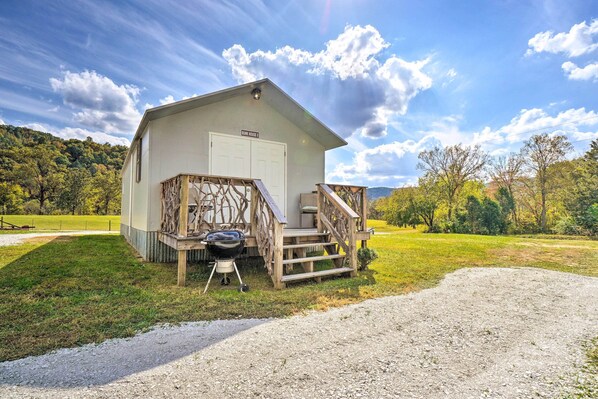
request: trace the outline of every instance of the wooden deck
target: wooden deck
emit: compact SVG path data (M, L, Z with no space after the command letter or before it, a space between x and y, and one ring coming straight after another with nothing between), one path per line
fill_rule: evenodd
M158 239L165 244L174 249L179 250L204 250L206 246L202 243L203 239L199 236L178 237L168 233L158 232ZM286 248L293 248L293 245L303 248L304 244L292 244L291 242L293 238L301 240L312 238L318 235L317 229L294 228L287 229L283 229L283 237ZM357 241L368 241L371 237L370 231L358 231L356 234ZM255 236L250 235L246 235L246 247L257 247ZM310 246L321 246L323 243L314 243ZM331 238L329 243L336 243L335 239ZM328 236L328 233L321 233L322 236Z
M202 175L178 175L161 183L162 187L161 229L158 233L159 241L178 251L178 285L185 285L187 262L187 250L204 250L203 238L206 232L221 229L237 229L246 233L246 247L256 247L276 288L284 288L288 282L314 278L317 282L324 276L348 274L355 277L357 270L357 245L360 241L363 248L371 236L367 229L367 200L365 187L320 184L316 186L317 199L316 228L286 228L287 221L262 182L256 179L242 179L233 177ZM324 259L331 260L334 265L332 269L314 272L313 262ZM317 247L326 253L313 258L306 255ZM303 268L303 273L291 273L295 264Z

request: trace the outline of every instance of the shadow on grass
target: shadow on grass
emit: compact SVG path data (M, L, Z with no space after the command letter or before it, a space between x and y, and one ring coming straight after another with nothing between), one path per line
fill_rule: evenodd
M231 276L231 286L223 287L214 281L206 295L202 294L210 269L204 264L189 265L188 284L185 288L176 287L176 264L141 263L121 236L101 236L58 237L50 242L39 241L17 246L0 248L0 254L6 260L0 264L0 361L0 384L20 384L24 382L33 386L84 386L102 384L160 365L191 354L273 317L288 316L306 311L357 302L362 299L361 288L376 283L371 271L352 279L342 278L325 280L320 284L305 282L281 291L274 290L270 279L261 262L246 260L239 261L241 276L251 287L251 291L243 294L236 291L236 276ZM160 330L141 336L133 336L158 324L198 322L205 323L194 327L185 325L166 331ZM112 338L133 338L97 345L84 346ZM54 353L45 353L67 347ZM231 321L205 321L235 319Z

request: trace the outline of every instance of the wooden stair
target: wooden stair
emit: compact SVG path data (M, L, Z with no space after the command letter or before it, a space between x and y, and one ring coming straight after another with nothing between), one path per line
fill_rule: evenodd
M296 232L285 230L284 237L283 252L284 258L282 262L284 272L281 278L281 283L286 283L312 279L320 282L322 277L352 273L355 271L350 267L345 267L344 262L346 255L338 253L338 247L329 233L318 233L315 231L298 231ZM334 268L318 271L314 271L314 262L323 260L332 260L334 264ZM311 256L307 256L308 250L322 248L326 251L324 255ZM294 265L299 265L303 268L303 273L292 273Z
M330 260L344 258L345 256L346 255L336 254L332 254L334 255L313 256L309 257L297 258L287 259L283 260L282 264L285 265L299 263L311 262L330 259Z
M336 275L345 273L349 273L353 272L353 269L349 267L343 267L337 268L332 269L313 272L296 274L286 275L282 276L281 281L285 283L290 282L303 280L313 278L320 278L324 276Z

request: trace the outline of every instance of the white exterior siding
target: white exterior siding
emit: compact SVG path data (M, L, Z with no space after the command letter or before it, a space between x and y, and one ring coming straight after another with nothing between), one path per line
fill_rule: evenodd
M249 96L240 96L151 121L148 126L151 134L143 134L143 145L151 149L149 163L145 156L142 161L142 181L135 191L133 215L133 226L144 231L155 231L160 229L160 182L181 173L196 174L209 174L209 132L216 132L240 137L240 130L258 131L260 139L278 142L287 143L287 211L288 227L299 227L299 194L315 190L315 184L324 181L324 147L264 102L254 100ZM144 190L147 194L142 199L136 196ZM147 223L143 224L141 220L145 211Z
M150 155L150 138L149 129L146 129L142 137L141 178L139 182L136 181L137 142L132 144L132 155L123 166L122 175L122 192L121 215L121 224L127 226L133 227L140 230L148 231L148 207L150 201L148 197L149 188L151 179L149 163Z

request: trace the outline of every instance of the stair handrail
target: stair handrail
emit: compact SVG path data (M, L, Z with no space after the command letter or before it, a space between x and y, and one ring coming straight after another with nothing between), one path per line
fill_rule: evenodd
M317 218L318 232L321 233L328 231L336 240L345 252L355 273L357 270L357 248L356 244L357 222L360 216L350 207L325 183L317 184L317 199L318 209Z
M367 187L363 186L348 185L342 184L326 184L346 203L358 214L360 215L360 220L358 220L358 226L361 231L367 231Z
M251 203L251 232L255 237L259 253L263 258L267 269L272 278L275 288L278 289L285 287L282 281L283 267L283 229L287 222L286 218L270 194L262 181L254 178Z

